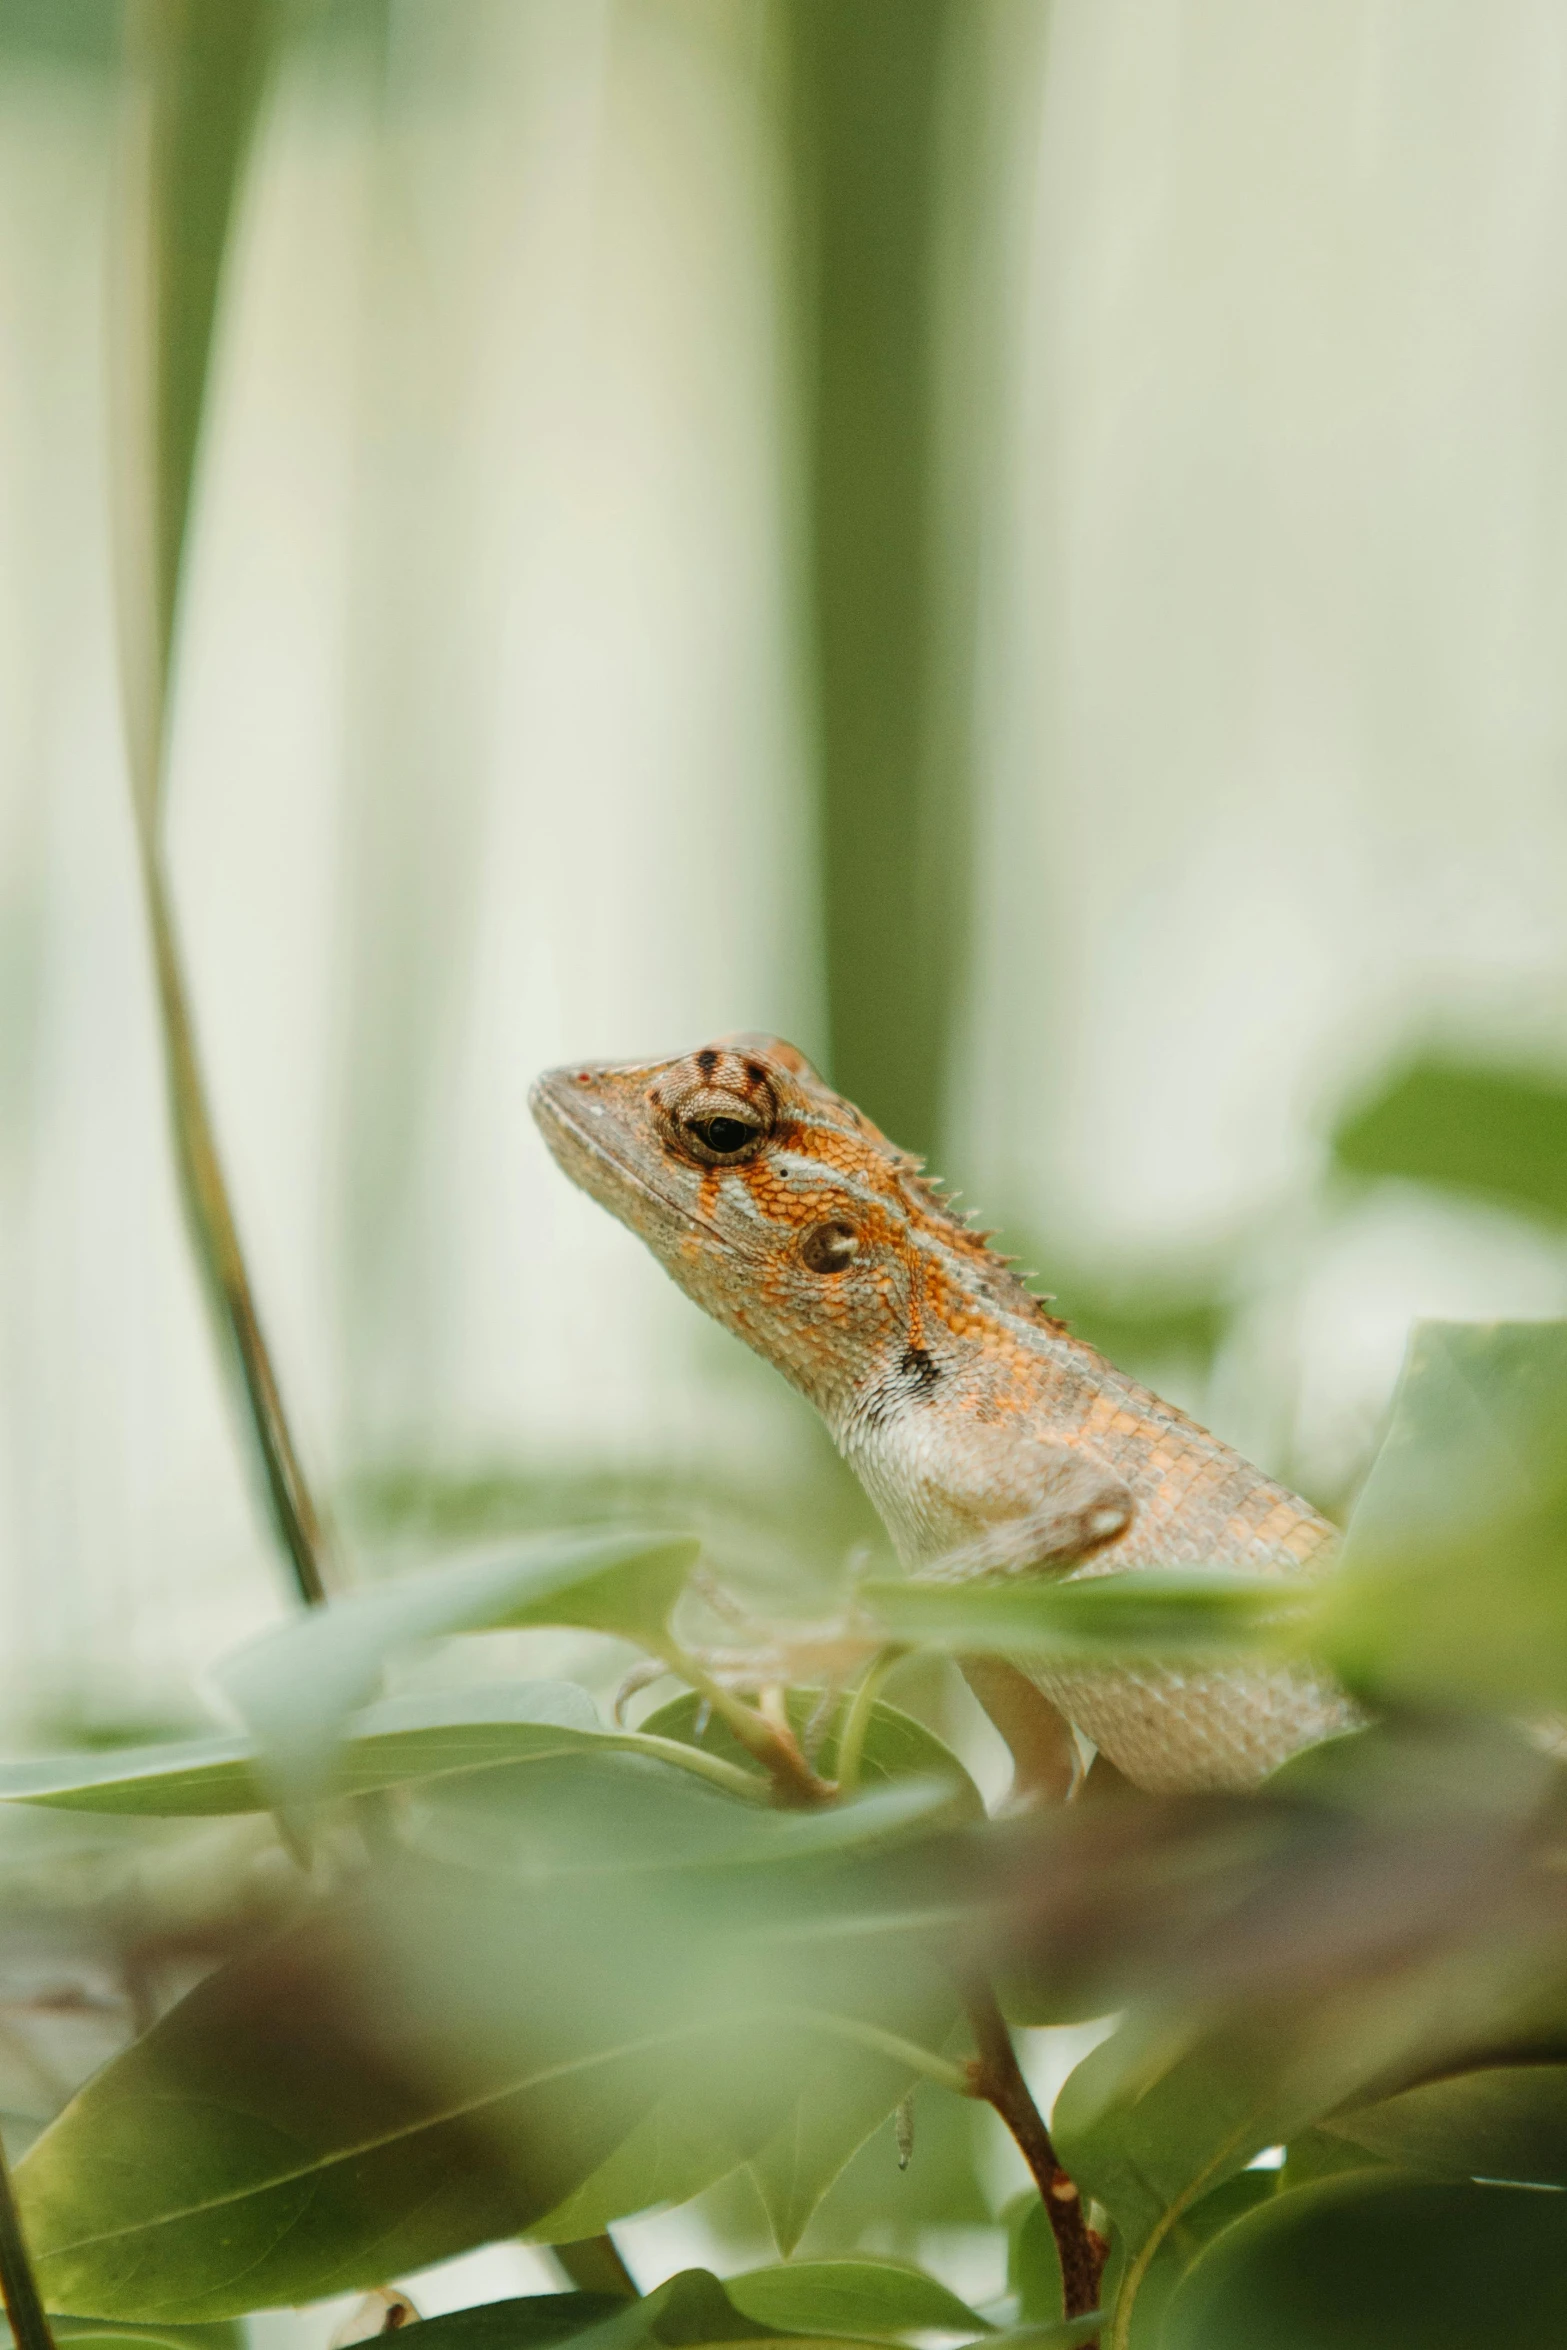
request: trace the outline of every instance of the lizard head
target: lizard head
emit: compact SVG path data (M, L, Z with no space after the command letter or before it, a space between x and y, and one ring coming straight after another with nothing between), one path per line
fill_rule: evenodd
M688 1295L782 1370L840 1429L846 1414L926 1394L979 1335L988 1312L1040 1324L1043 1308L923 1176L920 1162L893 1144L854 1106L831 1090L795 1048L777 1039L739 1035L671 1060L626 1064L576 1064L545 1073L532 1087L530 1106L553 1155L567 1175L639 1235Z

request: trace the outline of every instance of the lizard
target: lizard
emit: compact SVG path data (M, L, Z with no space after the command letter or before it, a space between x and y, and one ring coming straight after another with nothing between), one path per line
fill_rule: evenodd
M535 1080L529 1104L551 1154L570 1178L639 1236L687 1295L774 1365L817 1408L913 1576L940 1579L1053 1572L1080 1578L1131 1567L1198 1566L1255 1574L1321 1572L1331 1564L1338 1531L1309 1504L1110 1362L1050 1312L908 1152L897 1147L785 1041L746 1033L668 1060L564 1065ZM1027 1679L1131 1782L1154 1793L1249 1786L1304 1746L1357 1725L1361 1717L1337 1686L1303 1666L1061 1668L1031 1663ZM980 1670L969 1670L978 1695L1010 1734Z

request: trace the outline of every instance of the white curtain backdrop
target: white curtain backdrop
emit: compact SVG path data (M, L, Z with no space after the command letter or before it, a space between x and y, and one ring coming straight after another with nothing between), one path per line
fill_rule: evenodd
M260 1297L310 1457L334 1490L400 1465L456 1476L716 1465L729 1484L787 1498L819 1456L810 1418L549 1167L525 1114L527 1079L556 1058L680 1048L739 1025L822 1043L813 759L776 31L762 0L397 0L384 37L361 24L293 53L266 106L235 238L200 486L169 809L178 904L209 1073ZM1386 1395L1409 1314L1567 1311L1563 1250L1523 1219L1401 1195L1340 1198L1320 1185L1324 1120L1402 1041L1436 1031L1559 1061L1567 996L1567 80L1567 22L1547 1L978 0L990 49L980 180L949 190L947 490L975 488L975 944L944 1166L990 1210L1114 1276L1226 1274L1243 1311L1204 1408L1270 1458L1347 1476ZM178 1217L118 734L106 531L104 329L113 84L62 54L15 52L0 84L0 1627L9 1688L169 1689L287 1599L247 1478Z

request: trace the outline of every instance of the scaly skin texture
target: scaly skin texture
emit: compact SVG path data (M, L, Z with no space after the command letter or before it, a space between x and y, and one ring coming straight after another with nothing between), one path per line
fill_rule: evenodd
M640 1236L695 1302L771 1361L817 1408L879 1511L906 1566L924 1578L1053 1571L1084 1577L1124 1567L1196 1565L1265 1574L1326 1566L1336 1533L1311 1507L1110 1363L1051 1316L903 1152L827 1086L794 1048L774 1038L736 1037L670 1061L570 1066L542 1075L531 1092L533 1114L562 1170ZM1287 1669L1223 1673L1117 1669L1032 1675L1040 1688L1135 1783L1156 1791L1249 1784L1302 1746L1351 1725L1356 1716L1331 1685Z

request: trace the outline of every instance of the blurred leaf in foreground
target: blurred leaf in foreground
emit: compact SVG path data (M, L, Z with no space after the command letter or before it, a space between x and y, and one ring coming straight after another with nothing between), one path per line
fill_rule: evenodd
M1328 2132L1412 2171L1431 2176L1567 2188L1567 2064L1537 2063L1477 2068L1419 2084L1391 2098L1329 2117L1322 2125Z
M697 1552L693 1540L665 1534L612 1531L536 1537L499 1557L434 1567L340 1599L333 1607L283 1624L248 1644L218 1667L219 1681L257 1735L263 1767L289 1796L308 1794L327 1773L342 1721L376 1691L386 1658L421 1639L517 1625L570 1625L657 1642Z
M1225 2230L1197 2260L1172 2299L1161 2337L1161 2350L1364 2350L1476 2350L1476 2344L1542 2345L1567 2339L1567 2197L1496 2186L1441 2184L1359 2173L1280 2195Z
M273 1942L213 1974L77 2097L31 2152L18 2178L47 2290L57 2303L103 2316L196 2318L303 2299L410 2270L473 2244L538 2226L606 2169L658 2106L693 2118L712 2170L729 2170L781 2128L817 2063L852 2072L861 2055L888 2081L888 2103L923 2069L963 2084L939 2050L956 2006L944 1963L954 1935L950 1903L920 1894L919 1848L908 1844L929 1783L891 1784L815 1816L767 1810L722 1794L673 1765L613 1749L482 1774L461 1792L441 1782L410 1809L408 1831L435 1857L395 1852ZM608 2218L670 2190L656 2142L622 2173ZM936 1819L950 1817L950 1795L938 1782Z
M950 1582L879 1579L860 1585L858 1599L887 1637L964 1653L986 1653L1075 1663L1150 1662L1254 1655L1276 1645L1301 1613L1313 1587L1308 1580L1278 1576L1250 1577L1226 1571L1155 1569L1098 1575L1078 1581L1047 1574Z
M757 1770L745 1771L685 1742L605 1728L585 1690L575 1683L552 1681L473 1685L404 1694L365 1708L345 1720L320 1795L333 1799L552 1759L564 1753L612 1750L657 1756L758 1802L766 1798L767 1782ZM224 1816L269 1810L273 1799L260 1774L254 1743L249 1738L216 1736L165 1745L0 1762L0 1801L75 1811L163 1818Z
M1412 1335L1388 1430L1349 1528L1341 1569L1324 1584L1311 1639L1358 1688L1414 1700L1491 1705L1514 1711L1567 1703L1567 1322L1475 1324L1423 1322Z

